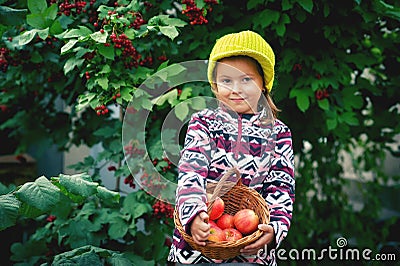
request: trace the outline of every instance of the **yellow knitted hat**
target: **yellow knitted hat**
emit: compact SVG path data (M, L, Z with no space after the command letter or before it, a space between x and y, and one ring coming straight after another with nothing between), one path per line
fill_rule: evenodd
M263 70L264 76L265 86L269 93L271 91L274 79L274 74L275 56L273 51L269 44L257 33L250 31L241 31L243 32L228 34L217 40L210 54L208 66L208 79L211 85L213 82L213 72L217 61L224 58L234 56L248 56L253 58L260 63Z

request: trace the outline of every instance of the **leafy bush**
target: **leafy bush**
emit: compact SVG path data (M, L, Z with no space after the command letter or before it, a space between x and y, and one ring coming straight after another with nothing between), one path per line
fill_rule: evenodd
M346 1L339 5L331 1L277 1L273 0L229 1L117 1L99 0L84 1L30 0L13 2L0 1L1 18L0 67L2 71L0 106L4 117L0 129L9 132L9 139L18 143L14 153L25 152L31 143L49 141L66 151L73 145L101 145L104 150L95 157L88 157L73 167L92 176L81 175L80 182L91 184L90 192L63 185L64 175L48 181L43 177L1 197L2 228L21 222L15 211L37 220L36 229L25 243L14 243L11 260L30 263L67 259L72 261L89 260L96 264L100 261L115 264L132 260L163 264L168 250L165 240L172 231L171 206L150 196L138 187L126 194L119 184L122 178L128 186L136 187L135 177L153 178L145 169L154 166L169 179L174 180L176 174L174 165L160 148L160 129L164 117L180 103L196 96L211 96L206 84L185 84L169 89L163 102L153 106L153 96L140 86L148 77L174 63L207 58L214 40L228 32L252 29L266 36L277 56L277 76L273 92L275 101L282 110L279 117L292 128L295 152L297 186L293 225L283 248L302 247L324 248L341 236L351 238L357 247L368 247L374 250L386 242L389 227L396 219L385 220L376 231L382 204L379 200L379 194L389 182L398 181L399 175L388 175L383 168L386 154L400 155L394 138L399 132L398 86L400 74L399 33L399 8L394 1ZM146 147L139 146L135 135L122 145L122 118L125 112L152 110L146 125ZM355 210L344 189L350 182L345 178L344 153L350 153L352 167L359 180L367 184L359 189L363 195L363 208ZM115 174L117 191L122 195L120 204L99 200L100 170L105 167ZM43 202L36 196L30 198L21 196L26 188L43 187L67 200ZM129 169L124 159L127 153L138 163L136 169ZM190 110L183 108L177 114L180 121L187 119ZM143 163L148 157L152 166ZM50 221L53 214L57 219Z

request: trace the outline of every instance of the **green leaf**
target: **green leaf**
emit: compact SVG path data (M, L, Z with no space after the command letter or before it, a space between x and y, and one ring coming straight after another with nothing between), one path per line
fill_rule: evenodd
M31 13L36 14L42 13L46 10L47 6L47 4L46 0L28 0L28 9L29 9Z
M264 28L269 26L273 23L272 22L278 23L280 15L281 14L277 11L268 9L264 9L264 10L260 12L255 15L255 19L253 20L255 25L258 25Z
M76 107L76 111L78 112L80 111L88 105L92 100L96 98L97 94L95 93L88 93L86 94L80 95L78 99L78 105Z
M96 83L101 86L103 90L107 90L108 88L108 81L109 83L108 77L105 76L105 77L96 78L95 83Z
M179 96L179 100L182 101L186 100L186 99L190 98L190 97L192 94L192 88L190 87L185 87L184 89L183 87L181 94Z
M97 191L98 184L99 183L86 180L88 178L83 178L84 174L68 175L60 174L60 180L59 178L60 185L64 186L68 192L86 197L90 196L96 193Z
M128 102L130 102L131 101L133 97L131 93L131 88L129 87L124 87L120 90L121 98Z
M92 32L90 29L84 26L79 26L79 29L72 29L67 32L63 37L64 38L83 38L88 36L93 33Z
M38 51L34 51L31 56L31 57L30 61L34 63L38 63L43 62L43 58Z
M106 43L108 35L108 33L107 32L101 33L100 31L96 31L98 32L95 32L91 34L90 35L91 38L95 41L99 43Z
M111 72L112 71L109 65L107 64L105 64L102 68L100 72L98 73L101 74L106 74Z
M106 202L113 203L119 203L120 198L120 194L117 192L108 190L107 188L100 186L98 186L97 189L97 194L99 198Z
M188 24L184 21L178 18L174 18L168 17L166 18L164 18L163 21L166 25L170 26L179 27L183 27Z
M339 116L339 120L344 122L349 125L354 126L360 125L358 119L355 117L355 113L353 112L346 112Z
M310 100L308 96L303 94L301 94L296 97L296 103L299 108L302 112L304 112L309 108L310 104Z
M125 199L123 203L123 211L131 215L133 219L136 219L140 217L144 214L152 211L151 205L148 203L143 203L138 201L136 193L130 193Z
M110 239L119 239L123 238L128 231L128 225L127 223L122 217L118 216L114 218L110 223L108 231L108 235L110 236Z
M199 9L203 9L204 8L206 4L205 1L201 0L195 0L195 4Z
M26 203L22 202L20 206L19 211L20 215L22 215L28 218L35 218L39 217L39 216L44 214L45 212Z
M56 35L62 33L63 31L60 20L55 20L50 27L50 34L52 35Z
M329 101L326 99L321 99L323 100L318 100L317 102L319 107L324 110L329 110Z
M250 10L255 8L260 4L261 4L259 0L251 0L247 1L247 10Z
M206 108L207 106L205 99L202 97L194 97L196 98L191 98L191 102L190 107L194 109L195 110L202 110Z
M277 26L276 24L276 29L277 35L282 37L283 36L284 36L286 31L286 27L285 24L278 24Z
M43 13L44 19L47 21L54 21L57 16L58 9L58 5L56 4L52 4L51 6L46 9Z
M136 30L135 30L131 28L127 28L129 29L125 30L125 32L124 32L127 37L127 38L132 40L135 39L136 35Z
M61 47L61 54L63 54L70 50L70 49L74 47L74 45L79 41L76 39L71 39L73 40L69 40L66 44Z
M15 26L20 25L24 23L27 12L27 9L15 9L5 6L0 6L0 24L8 26L8 25L13 26Z
M78 59L74 57L70 57L66 62L64 66L64 73L65 75L71 71L76 67L80 67L83 63L84 61L84 59Z
M186 102L182 102L174 107L174 111L176 116L179 120L184 121L188 115L189 114L189 110L188 103Z
M174 89L152 100L151 102L156 105L161 106L167 101L171 104L177 99L178 93L176 89Z
M39 37L43 40L45 40L49 35L49 28L44 28L46 29L38 30L37 29L37 33Z
M286 11L292 8L293 6L293 4L288 0L283 0L281 5L282 7L282 11Z
M160 26L159 28L161 33L168 37L172 40L178 36L179 34L176 28L177 27L171 26Z
M295 88L290 91L290 98L296 97L296 103L299 108L302 112L304 112L309 108L310 104L310 98L313 94L311 89L303 89Z
M131 252L132 253L127 253L126 255L130 260L130 261L134 262L133 265L134 266L152 266L158 264L153 260L146 260L143 256L137 255Z
M33 182L29 182L24 184L16 193L17 198L23 202L36 208L43 211L48 211L52 209L56 205L60 198L60 190L55 186L45 177L41 176Z
M106 46L102 44L101 44L97 46L99 47L98 48L99 54L100 54L106 58L112 60L114 60L115 55L114 52L114 47L110 46Z
M297 1L303 9L310 13L312 13L313 5L313 0L299 0L301 1Z
M37 30L36 29L32 29L34 30L26 31L21 35L20 36L19 41L19 45L25 45L32 41L36 34Z
M18 212L20 204L19 200L13 195L11 194L7 194L5 195L0 195L0 231L8 227L15 225L18 214Z
M331 119L327 119L326 122L328 130L332 130L336 128L337 126L337 119L333 118Z
M41 239L40 240L30 239L29 241L25 241L23 244L18 242L16 242L12 244L10 249L13 254L10 258L10 259L14 261L18 261L21 263L15 263L24 265L21 261L26 261L30 258L31 259L39 254L46 254L44 253L48 251L48 248L45 240ZM25 263L25 265L32 265L36 263L34 263Z
M107 260L108 265L119 266L132 266L132 264L133 262L129 260L130 259L124 257L124 255L120 254L113 254L110 259L109 257ZM135 261L136 264L139 261ZM137 264L140 265L144 265L142 264Z

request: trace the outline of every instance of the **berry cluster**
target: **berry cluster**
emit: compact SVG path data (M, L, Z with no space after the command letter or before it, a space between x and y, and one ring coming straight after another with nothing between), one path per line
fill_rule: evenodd
M136 186L134 182L134 179L131 173L130 175L125 178L124 180L124 184L128 184L130 187L134 189Z
M7 71L9 64L9 50L6 48L0 48L0 70L5 73Z
M164 159L163 157L163 161L166 162L167 162L167 166L163 166L162 169L163 172L166 172L172 168L173 164L169 159L165 157ZM153 165L156 166L159 162L157 158L156 158L152 160Z
M184 4L186 8L182 10L182 14L186 15L189 18L191 26L192 25L208 24L208 20L204 17L205 10L204 8L200 8L196 5L196 1L194 0L182 0L182 4ZM207 11L210 12L212 11L212 4L217 4L219 3L215 0L204 0L204 3L208 4L207 5Z
M53 215L49 215L46 219L46 221L50 223L54 221L54 219L55 221L57 217Z
M158 219L163 218L173 218L174 207L171 204L158 200L152 205L154 216L158 218Z
M149 67L153 65L153 60L152 56L147 56L141 60L140 63L141 66L149 66Z
M162 62L166 61L169 59L165 56L167 55L162 55L157 58L157 59L161 61Z
M315 93L315 98L318 100L322 100L328 98L330 94L331 88L329 87L330 88L318 89Z
M133 28L132 27L136 29L140 29L140 26L146 23L146 21L141 17L143 16L137 15L132 15L135 16L135 20L129 25L129 28Z
M95 110L98 116L103 115L107 115L105 114L109 113L109 109L104 105L99 106L95 107Z
M117 169L115 166L111 165L112 166L108 166L107 170L108 168L108 171L116 171Z
M144 172L142 176L140 178L141 183L144 188L153 195L156 196L160 195L161 191L163 191L166 187L165 180L163 180L163 177L158 174L154 174L150 175L148 173Z
M294 63L292 70L294 72L298 72L296 71L301 72L302 70L302 65L298 63L296 63L295 65Z
M114 43L114 47L118 49L122 49L122 55L124 59L125 59L124 64L127 69L131 69L133 67L137 67L138 65L138 61L141 57L141 55L137 52L136 48L132 45L132 41L128 39L128 37L123 33L119 35L112 33L110 36L111 41Z
M121 97L121 95L119 92L114 95L112 97L113 100L117 100L116 99Z
M91 77L89 71L86 71L85 74L86 79L89 80Z
M145 1L144 4L146 8L146 11L149 11L153 6L153 4L147 1Z
M145 151L136 147L133 147L133 145L126 145L124 148L125 153L129 160L129 158L130 158L135 154L140 156L145 154Z
M59 11L63 13L64 15L69 16L71 15L73 11L77 14L81 14L83 11L85 14L86 10L84 10L84 9L87 4L87 2L85 1L80 1L78 0L74 2L76 3L70 3L69 0L64 0L59 6ZM91 5L93 1L91 1Z

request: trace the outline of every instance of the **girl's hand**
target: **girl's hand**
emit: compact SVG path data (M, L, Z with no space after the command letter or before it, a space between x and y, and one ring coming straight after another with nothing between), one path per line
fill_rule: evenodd
M247 246L246 246L242 249L239 251L244 255L252 255L257 254L260 249L264 249L265 245L269 244L274 241L275 237L274 228L270 225L265 224L261 224L257 227L265 233L255 242Z
M192 236L195 243L199 245L204 246L206 245L206 240L208 239L210 231L210 226L208 223L209 217L207 213L205 212L200 212L194 219L190 227L191 233Z

